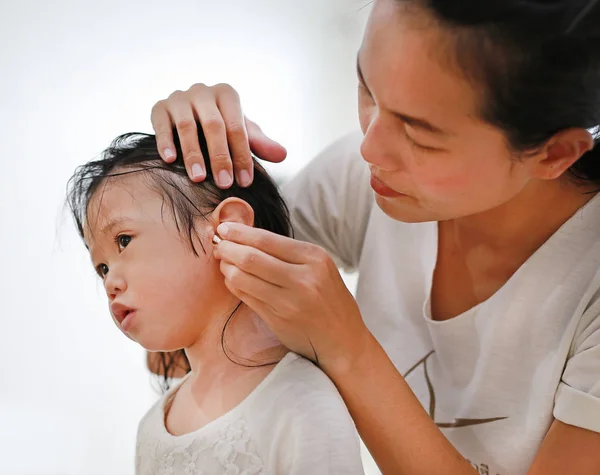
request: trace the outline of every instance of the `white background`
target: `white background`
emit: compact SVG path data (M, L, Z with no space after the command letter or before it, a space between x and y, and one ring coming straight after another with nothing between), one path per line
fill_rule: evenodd
M131 131L150 132L149 111L155 101L197 82L230 82L240 91L246 113L289 149L288 161L270 170L290 176L325 145L343 133L357 127L355 88L355 56L367 13L366 0L123 0L81 1L3 0L0 6L0 227L0 261L2 265L0 324L0 475L115 475L132 473L136 424L157 395L145 367L143 351L120 334L109 318L103 293L67 213L62 210L66 183L76 166L95 157L116 135Z

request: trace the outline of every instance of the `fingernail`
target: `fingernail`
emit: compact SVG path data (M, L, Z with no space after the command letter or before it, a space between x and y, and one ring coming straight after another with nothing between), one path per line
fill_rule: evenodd
M169 160L173 159L176 156L174 151L170 148L166 148L163 153L166 159Z
M217 227L217 232L221 237L226 238L229 230L229 227L224 222Z
M195 180L197 178L201 178L205 177L205 172L203 168L197 163L196 163L192 165L192 176Z
M249 172L246 170L241 170L238 174L238 183L243 187L248 187L251 183L251 178Z
M233 179L230 173L226 170L221 170L218 174L217 179L218 177L218 184L222 186L229 186L233 183Z

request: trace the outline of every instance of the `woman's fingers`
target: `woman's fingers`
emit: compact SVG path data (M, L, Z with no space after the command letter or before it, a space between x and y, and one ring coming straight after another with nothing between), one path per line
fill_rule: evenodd
M217 101L217 105L224 121L228 145L232 157L234 173L238 184L243 187L247 187L252 183L254 174L254 166L251 153L245 119L243 115L239 95L232 87L226 84L219 84L213 87Z
M262 130L257 124L246 118L245 121L250 147L253 153L263 160L278 163L284 160L287 155L287 151L283 146L266 136Z
M209 88L200 88L199 85L193 99L193 105L195 113L201 125L206 140L211 166L213 176L217 185L222 188L229 188L233 183L233 167L228 145L225 124L220 110L217 105L213 90Z
M281 302L273 302L271 298L267 299L263 298L268 295L279 297L284 290L241 271L234 266L225 262L221 262L221 271L225 277L225 284L232 293L249 307L255 311L277 336L281 343L296 352L315 362L319 361L315 348L309 336L294 325L290 326L286 321L291 313L283 308L283 314ZM286 303L290 300L285 298Z
M220 267L229 290L260 315L282 343L287 347L324 365L339 364L347 365L348 351L352 352L368 332L363 322L356 302L344 283L335 265L324 249L314 245L297 241L263 230L235 223L221 223L216 232L223 238L214 250L215 257L220 260Z
M265 283L279 288L286 287L290 284L290 278L294 270L292 265L255 248L228 241L221 241L215 249L214 256L227 266L229 274L224 276L232 282L237 282L237 279L247 279L247 276L252 276L253 279L257 279ZM262 294L258 293L267 290L263 287L258 289L244 287L243 291L254 296L261 295L272 295L273 292Z
M220 269L225 278L225 283L229 289L237 296L241 293L251 296L256 299L264 301L265 299L260 297L268 295L279 289L279 286L265 281L253 275L242 270L234 264L222 260L220 263Z
M186 91L176 91L165 100L158 102L152 109L151 119L157 138L157 142L160 156L169 164L176 159L177 150L174 145L173 128L179 136L184 160L188 174L195 181L202 181L206 175L205 159L210 158L213 175L218 186L225 189L231 186L235 178L240 186L249 186L253 180L254 170L251 150L264 160L280 163L285 157L287 152L282 146L267 137L256 124L244 118L239 96L231 86L224 84L209 87L203 84L195 84ZM203 157L198 138L197 121L200 122L207 144L209 157Z
M157 138L157 144L161 157L168 163L173 162L176 158L177 151L174 145L172 130L174 127L178 135L185 165L189 176L195 181L202 181L206 176L203 156L200 147L194 109L188 99L187 94L181 91L175 91L167 100L161 101L154 106L151 119Z
M187 92L176 91L169 98L169 112L180 142L183 158L188 174L193 181L202 181L206 177L205 158L202 153L198 138L198 129L196 121L196 113L192 104L188 98Z
M171 117L168 112L167 108L166 101L159 101L153 106L151 114L151 121L156 135L158 152L163 160L168 163L172 163L176 158L176 150L174 144L172 131L173 125Z
M219 225L217 229L218 235L223 239L259 250L268 255L291 264L301 264L309 262L318 257L322 254L326 255L325 251L317 246L273 233L265 230L244 225L239 223L227 222Z

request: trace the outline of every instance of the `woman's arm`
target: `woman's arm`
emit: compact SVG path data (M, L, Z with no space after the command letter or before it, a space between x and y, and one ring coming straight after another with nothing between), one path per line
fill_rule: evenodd
M356 357L341 365L333 365L323 368L337 386L352 416L362 438L383 474L424 474L471 475L477 473L470 464L448 441L431 419L408 385L392 363L383 349L369 332L361 349L357 348L353 353Z
M408 385L380 345L365 326L355 301L344 285L334 264L325 251L315 245L299 242L258 229L232 223L217 229L223 240L215 249L215 256L221 260L221 267L228 288L258 313L287 347L316 361L337 386L365 443L384 474L439 474L452 475L477 473L449 442L428 415ZM600 434L555 422L543 443L529 474L534 475L588 475L600 473Z
M217 229L223 240L215 249L215 256L221 260L221 266L228 288L258 313L286 346L317 362L337 386L365 443L384 474L475 474L474 469L453 447L434 424L382 348L365 326L355 301L344 285L336 267L325 251L314 245L297 241L253 228L229 223Z
M559 475L563 474L584 475L594 475L600 473L600 434L567 424L556 420L552 425L539 450L528 475Z

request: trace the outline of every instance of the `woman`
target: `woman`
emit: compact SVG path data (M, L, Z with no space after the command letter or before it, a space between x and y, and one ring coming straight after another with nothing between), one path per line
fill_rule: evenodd
M364 137L349 136L336 143L309 165L286 189L296 233L305 243L231 223L218 228L222 241L215 250L230 290L258 312L286 346L315 360L338 387L365 442L383 473L600 474L600 198L595 197L600 184L600 27L600 1L376 0L358 57L360 123ZM243 186L251 180L250 151L275 162L284 158L286 152L243 118L237 95L227 86L196 86L156 104L152 117L163 159L172 160L172 127L181 137L189 174L195 180L203 179L203 158L197 150L195 116L208 136L210 160L223 188L233 183L232 169ZM335 264L360 270L356 303L342 283Z

